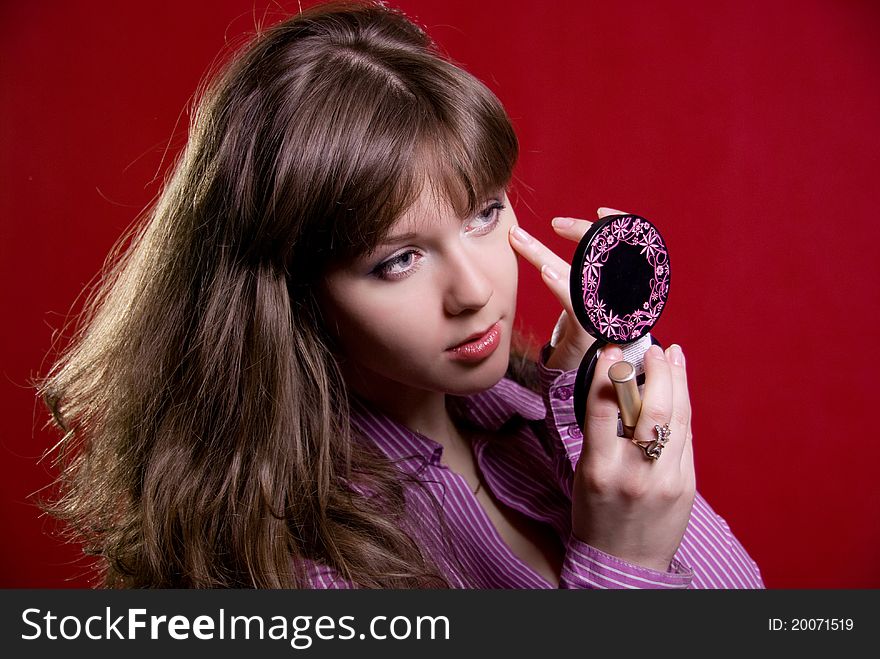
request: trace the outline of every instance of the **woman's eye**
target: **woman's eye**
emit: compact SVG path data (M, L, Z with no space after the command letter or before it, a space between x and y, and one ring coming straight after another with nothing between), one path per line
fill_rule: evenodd
M419 261L415 258L420 255L414 250L409 250L380 264L373 270L373 274L381 279L393 280L402 278L408 275L415 268L414 264Z
M469 234L474 233L483 234L488 233L493 230L498 223L501 210L505 208L504 204L497 200L495 200L475 216L473 221L465 231Z
M397 280L405 278L418 269L422 256L418 251L410 249L381 263L374 268L370 274L381 280ZM476 215L465 230L466 234L484 235L489 233L498 225L500 213L506 206L499 200L494 200Z

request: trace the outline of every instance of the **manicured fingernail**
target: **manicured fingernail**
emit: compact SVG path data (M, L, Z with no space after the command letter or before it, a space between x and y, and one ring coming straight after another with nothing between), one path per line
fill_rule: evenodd
M684 356L680 346L676 344L672 344L668 350L669 356L673 364L678 365L684 365Z
M602 356L611 361L617 361L623 358L622 350L618 347L613 345L609 345L601 349Z
M665 355L663 351L660 347L653 343L649 348L647 352L652 358L657 359L661 361L665 361Z
M560 275L556 270L551 267L547 265L543 265L541 269L542 274L543 274L548 278L552 280L557 281L560 279Z
M623 212L616 209L611 208L607 207L600 207L597 209L597 213L599 216L612 215L623 214Z
M532 242L532 237L526 232L518 226L513 228L513 234L516 239L524 244L528 244Z
M574 220L570 218L562 217L554 217L551 223L553 227L560 228L571 228L574 224Z

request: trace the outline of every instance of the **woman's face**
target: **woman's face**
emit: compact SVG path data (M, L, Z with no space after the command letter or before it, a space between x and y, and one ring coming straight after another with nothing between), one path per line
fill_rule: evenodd
M473 217L459 218L447 204L439 205L427 191L395 224L386 241L370 255L330 270L322 283L319 298L326 325L341 349L340 364L349 386L361 394L380 391L386 395L401 387L463 395L488 389L503 377L508 365L511 334L515 313L518 272L516 257L509 243L508 232L517 221L503 191L487 199ZM497 323L498 335L491 353L478 352L469 355L449 349L485 332Z

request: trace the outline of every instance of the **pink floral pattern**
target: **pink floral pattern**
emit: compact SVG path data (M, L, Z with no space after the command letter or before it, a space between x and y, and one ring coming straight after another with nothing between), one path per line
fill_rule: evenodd
M654 226L641 218L630 216L622 216L612 220L602 227L592 241L590 249L584 254L582 279L583 283L583 302L588 316L593 325L610 341L623 343L637 339L655 324L664 306L668 291L669 281L668 253L664 242ZM621 317L598 296L602 270L609 254L620 242L638 247L654 273L650 283L650 298L639 308Z

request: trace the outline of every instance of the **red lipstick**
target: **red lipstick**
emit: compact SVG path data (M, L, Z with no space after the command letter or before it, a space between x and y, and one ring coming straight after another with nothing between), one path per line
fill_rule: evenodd
M486 331L482 334L474 338L471 338L463 343L447 350L453 360L466 362L475 362L483 360L492 354L497 348L500 343L501 335L500 321L494 324Z

